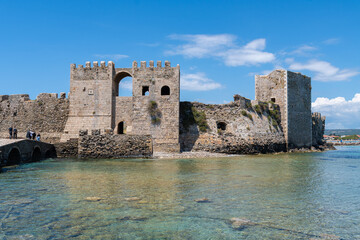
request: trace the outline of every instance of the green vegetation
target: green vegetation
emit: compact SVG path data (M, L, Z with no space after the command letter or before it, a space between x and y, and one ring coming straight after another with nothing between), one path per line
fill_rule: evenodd
M187 102L183 102L180 106L180 114L181 118L180 119L182 127L180 131L188 130L191 125L196 124L201 132L206 132L209 127L207 123L206 116L204 112L202 112L198 111L195 107L193 107L191 103Z
M343 140L357 140L360 138L356 135L349 135L344 137L340 138Z
M260 106L261 105L255 105L254 107L255 111L259 114L262 114L262 110Z
M156 102L157 101L150 101L148 107L148 111L150 115L152 124L157 125L161 123L161 120L162 114L160 110L159 108L158 110L158 106Z
M252 106L251 102L246 102L246 107L247 109L251 109L252 107Z
M243 116L247 117L251 120L253 120L253 118L251 114L244 110L242 110L241 113Z
M273 119L274 119L279 123L281 119L280 118L280 112L276 109L272 110L269 110L269 116Z
M197 111L195 107L193 107L191 108L194 118L195 122L198 126L200 131L202 132L206 132L209 127L207 123L206 116L207 115L203 112Z

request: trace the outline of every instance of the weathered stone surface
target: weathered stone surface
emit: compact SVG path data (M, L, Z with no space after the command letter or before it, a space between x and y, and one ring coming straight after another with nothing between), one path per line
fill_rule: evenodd
M74 139L70 139L66 142L58 142L54 144L56 151L57 157L67 158L70 157L77 157L78 153L78 138L72 138Z
M322 145L325 143L323 139L323 137L325 129L325 122L326 118L321 116L321 114L319 113L312 113L312 145L317 147L318 146Z
M252 153L262 153L286 151L286 146L284 136L281 128L276 119L269 117L268 106L264 106L264 110L260 115L251 107L247 109L236 103L216 105L197 103L181 102L180 136L180 140L182 151L204 151L233 154ZM195 122L193 114L201 112L205 113L208 126L205 132L202 132ZM218 127L219 123L223 123L227 126L225 130Z
M10 126L17 129L19 138L25 138L27 130L31 130L41 134L42 141L50 142L51 143L58 142L63 131L68 117L69 107L69 103L68 99L57 99L55 94L40 94L36 100L30 100L28 94L22 94L20 95L0 96L0 137L7 138L9 137L8 130Z
M111 158L134 157L148 157L152 155L152 141L150 136L114 135L87 135L79 137L79 143L78 156L81 158Z

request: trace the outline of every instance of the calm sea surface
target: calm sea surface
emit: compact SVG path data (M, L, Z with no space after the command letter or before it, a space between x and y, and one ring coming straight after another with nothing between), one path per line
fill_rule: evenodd
M319 239L329 237L344 239L360 239L360 147L347 146L323 153L287 154L205 159L139 160L105 160L49 159L42 162L27 164L0 174L0 239L192 239ZM233 228L229 219L234 217L248 220L254 223L238 230ZM198 203L193 200L207 197L211 202Z

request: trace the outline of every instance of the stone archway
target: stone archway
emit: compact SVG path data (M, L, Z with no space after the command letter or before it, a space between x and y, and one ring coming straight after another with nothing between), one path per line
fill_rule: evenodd
M21 155L19 149L15 148L12 148L10 152L9 151L8 159L6 165L16 165L21 163Z
M39 147L36 147L33 149L31 161L33 162L38 161L42 160L41 159L41 151Z
M117 73L114 79L114 84L113 95L116 96L123 96L123 94L120 94L120 92L123 92L122 89L128 90L131 88L132 90L132 80L133 76L129 73L125 71L122 71ZM131 81L131 84L128 82ZM132 96L132 92L131 95L129 96ZM120 82L124 81L123 82L123 83ZM128 96L126 95L124 95L124 96Z

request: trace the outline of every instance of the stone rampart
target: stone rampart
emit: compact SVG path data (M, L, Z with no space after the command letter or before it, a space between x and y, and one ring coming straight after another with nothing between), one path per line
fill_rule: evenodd
M4 138L8 138L9 136L8 130L10 126L18 130L18 138L25 138L27 130L31 130L41 134L41 140L51 143L58 142L64 129L68 117L69 109L69 102L64 93L62 93L60 98L54 93L42 93L34 100L30 100L29 95L25 94L11 95L4 95L0 96L0 137Z
M257 105L253 106L248 104L247 106L235 101L234 103L217 105L185 102L181 102L180 107L181 111L180 118L180 141L182 151L204 151L234 154L251 153L261 153L286 151L285 139L280 124L280 113L278 105L261 102Z
M113 158L136 157L148 157L152 156L152 140L150 136L142 135L143 136L137 135L121 135L103 134L99 135L100 131L93 131L92 135L80 134L79 141L78 157L83 158Z
M324 138L323 137L325 129L325 122L326 118L325 116L321 116L321 114L317 112L313 113L312 114L312 145L316 147L321 145L325 144Z

